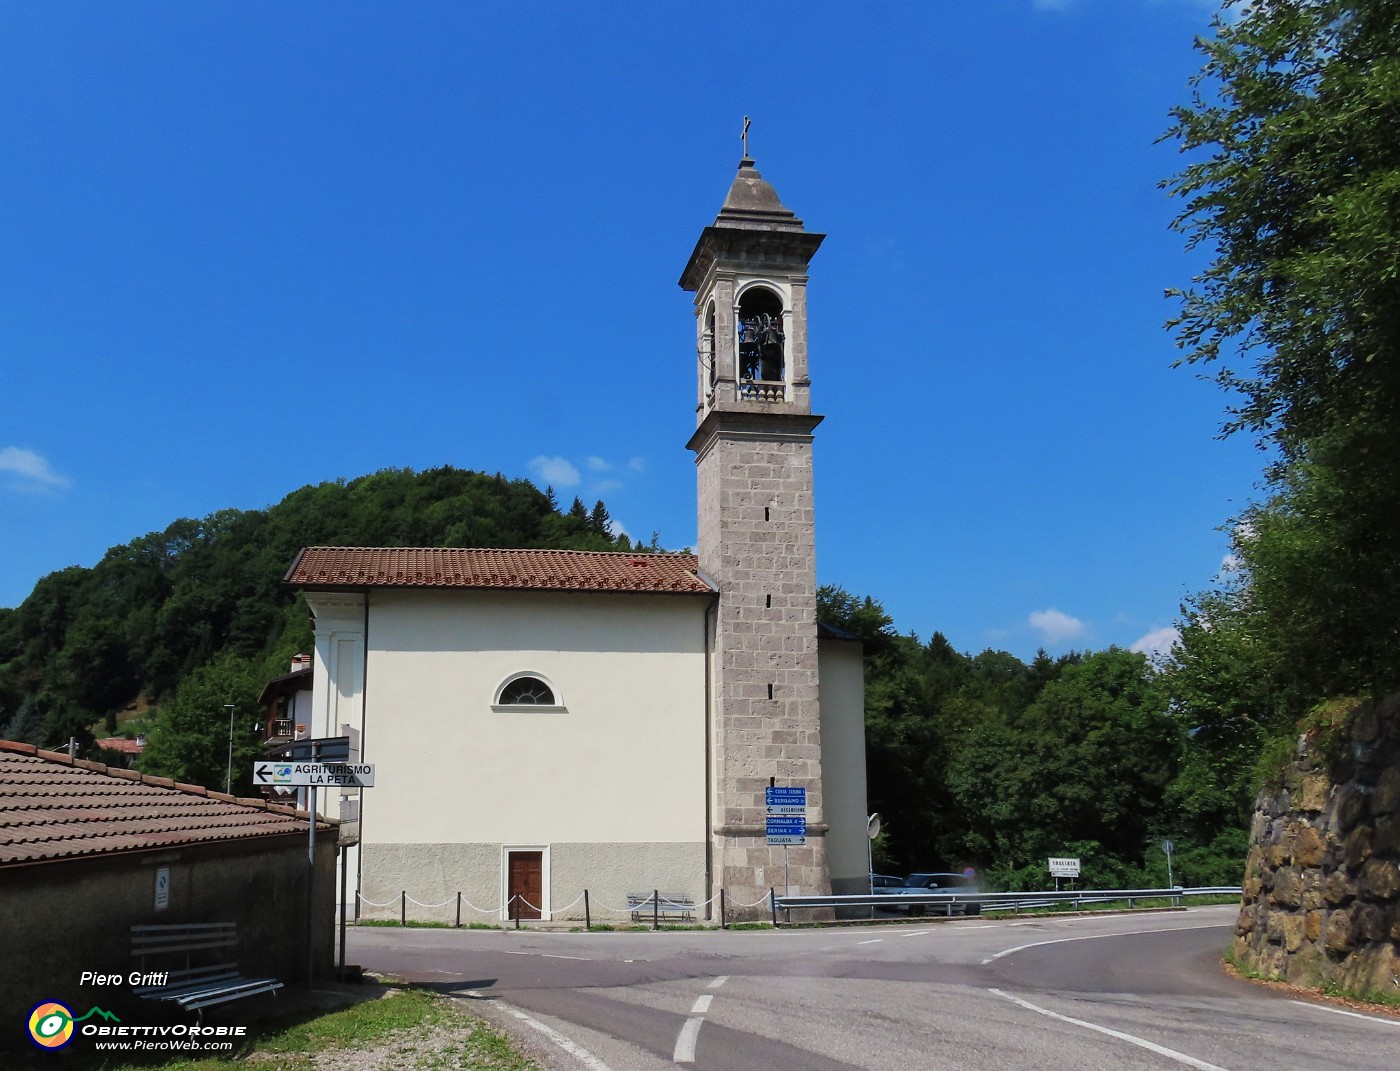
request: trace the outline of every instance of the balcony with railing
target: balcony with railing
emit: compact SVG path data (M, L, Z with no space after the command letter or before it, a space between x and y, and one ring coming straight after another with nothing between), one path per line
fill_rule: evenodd
M739 379L738 386L738 396L740 400L764 402L782 402L786 400L786 384L780 380L772 380L750 379Z

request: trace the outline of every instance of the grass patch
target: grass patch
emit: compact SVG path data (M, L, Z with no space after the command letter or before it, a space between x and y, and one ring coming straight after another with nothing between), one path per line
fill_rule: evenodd
M1400 1009L1400 990L1394 989L1390 991L1380 990L1350 990L1335 983L1322 986L1322 992L1327 996L1353 1002L1381 1006L1389 1008Z
M399 1031L417 1030L450 1022L456 1013L450 1006L430 992L417 989L404 989L377 1000L366 1001L348 1008L289 1026L271 1034L260 1036L256 1045L258 1051L281 1053L314 1053L334 1048L361 1047Z

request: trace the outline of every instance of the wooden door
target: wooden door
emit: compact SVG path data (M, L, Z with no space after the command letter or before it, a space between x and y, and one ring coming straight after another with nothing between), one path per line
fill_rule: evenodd
M509 919L540 919L543 901L542 872L542 851L510 851L508 855L508 875Z

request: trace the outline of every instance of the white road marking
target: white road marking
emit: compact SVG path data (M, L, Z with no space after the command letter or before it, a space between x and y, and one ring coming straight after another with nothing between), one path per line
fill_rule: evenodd
M1212 1064L1132 1035L1082 1020L1062 1015L1031 1003L994 988L990 988L989 992L1007 999L1024 1008L1057 1020L1094 1031L1138 1046L1201 1071L1228 1071L1218 1065Z
M591 1071L613 1071L610 1067L589 1051L555 1030L525 1013L507 1005L501 1005L515 1017L553 1041L556 1045L577 1059Z
M1289 1001L1301 1006L1342 1015L1354 1017L1391 1026L1400 1026L1400 1020L1382 1018L1346 1010L1326 1005L1296 1000Z
M915 932L906 933L899 935L902 937L915 937L925 935L932 931L913 931Z
M699 1032L713 999L713 994L703 994L697 997L691 1009L690 1014L679 1032L673 1052L673 1064L694 1063ZM717 988L723 985L729 976L718 976L707 984L707 988Z
M541 958L550 958L577 961L588 961L588 957L583 957L555 954L540 954Z
M871 939L857 942L857 945L864 945L876 943L881 943L884 939Z
M1021 945L1001 951L981 961L982 965L986 965L1005 956L1031 948L1055 944L1106 938L1157 933L1219 928L1223 923L1215 923L1206 925L1194 926L1170 927L1090 935L1040 941Z
M696 1017L687 1019L678 1036L673 1053L673 1064L694 1063L698 1034L704 1019Z

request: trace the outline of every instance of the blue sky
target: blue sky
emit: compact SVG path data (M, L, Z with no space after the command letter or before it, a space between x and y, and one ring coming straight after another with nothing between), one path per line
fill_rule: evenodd
M1182 166L1174 146L1156 143L1201 59L1191 46L1213 11L1204 0L1023 0L889 5L313 3L15 3L0 9L0 606L18 605L40 577L185 516L270 505L301 484L395 468L448 464L552 482L562 500L602 498L628 533L675 549L694 543L694 338L690 298L676 283L700 230L714 219L735 170L745 114L758 167L810 229L830 235L812 263L809 318L816 446L819 581L880 598L902 631L943 632L960 650L1058 651L1140 643L1170 627L1183 596L1210 583L1228 547L1220 528L1252 495L1262 458L1247 440L1215 440L1227 397L1174 362L1164 288L1185 283L1200 262L1167 227L1175 207L1156 184Z

